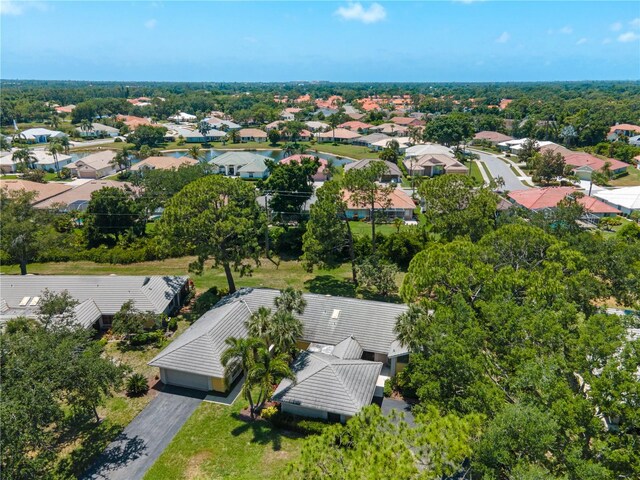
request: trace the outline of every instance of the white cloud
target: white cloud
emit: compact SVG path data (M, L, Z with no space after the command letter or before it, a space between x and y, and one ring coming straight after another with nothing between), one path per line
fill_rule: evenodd
M616 22L612 24L611 25L610 27L611 31L620 31L623 27L622 23L620 22Z
M573 28L570 26L569 25L562 27L559 31L560 33L565 34L569 34L573 33Z
M630 21L629 23L632 27L639 28L640 28L640 17L639 17Z
M502 33L496 40L497 43L505 43L509 41L511 37L511 35L507 32L506 31Z
M634 32L627 32L618 36L618 41L624 43L632 42L640 39L640 34L638 34Z
M41 12L49 10L48 5L43 2L39 1L26 1L4 0L0 0L0 15L11 15L15 16L22 15L26 10L31 9L35 9Z
M339 7L334 14L341 17L345 20L350 20L359 21L366 24L375 23L384 20L386 17L386 11L383 6L377 3L372 3L368 9L364 7L359 1L354 3L350 3L346 6Z
M588 39L583 37L584 38L580 38L576 43L576 45L581 45L587 43Z
M148 19L144 24L144 25L147 29L151 29L155 28L157 24L157 20L155 19Z

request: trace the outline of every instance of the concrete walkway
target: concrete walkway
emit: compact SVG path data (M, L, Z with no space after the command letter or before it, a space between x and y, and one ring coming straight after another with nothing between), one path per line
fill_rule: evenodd
M126 480L138 480L142 478L201 402L206 392L198 392L186 389L165 386L163 390L149 404L124 430L115 441L110 444L85 475L83 479Z
M386 397L382 400L381 409L384 415L390 415L392 410L394 410L399 413L403 413L404 417L404 421L410 426L415 426L415 420L413 414L411 410L411 405L403 400L397 400Z
M232 405L240 394L244 383L244 377L242 376L235 380L232 388L227 395L219 394L208 394L204 399L204 401L214 403L220 404L228 406Z
M489 154L479 150L471 150L480 156L480 161L486 165L491 175L495 179L501 176L505 183L503 189L509 191L523 190L531 188L521 183L521 178L512 171L509 165L495 155Z

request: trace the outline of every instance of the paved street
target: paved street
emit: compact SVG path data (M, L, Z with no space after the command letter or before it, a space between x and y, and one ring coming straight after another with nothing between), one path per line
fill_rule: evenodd
M514 174L509 165L495 156L478 150L472 150L476 153L480 155L480 159L488 168L493 178L502 177L505 183L504 189L510 191L530 189L525 185L523 185L516 174Z
M206 392L199 392L173 387L165 387L133 421L127 426L116 440L110 444L83 478L87 480L138 480L142 478L201 402Z

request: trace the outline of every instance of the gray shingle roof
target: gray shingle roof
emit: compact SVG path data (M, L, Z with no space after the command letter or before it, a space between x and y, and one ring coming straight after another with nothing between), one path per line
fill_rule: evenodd
M352 169L362 169L366 168L373 162L382 162L382 160L376 159L363 159L356 162L349 163L344 166L344 171L346 172ZM387 173L384 175L389 175L402 176L402 172L399 167L395 164L388 161L384 161L388 169Z
M310 342L335 345L352 335L365 351L387 354L396 336L393 330L398 316L409 308L405 305L335 296L305 293L304 298L308 305L300 318L303 324L303 340ZM238 299L244 300L251 310L255 311L261 306L271 307L276 297L281 293L277 290L250 288L245 288L225 298L220 302L232 302Z
M354 337L350 336L340 342L333 348L332 355L337 357L341 359L362 359L363 349Z
M33 275L23 276L11 275L0 275L0 288L2 296L10 308L18 307L24 297L40 296L45 289L57 293L67 290L72 297L81 303L92 299L103 315L113 315L118 312L124 302L133 300L136 308L143 311L151 311L155 313L164 313L171 303L175 296L187 282L188 277L166 276L121 276L117 275L101 276Z
M296 382L286 379L279 384L272 398L277 401L344 415L355 415L365 406L371 403L375 390L377 380L382 368L382 363L363 360L346 360L330 355L319 353L302 352L294 363L293 368L296 378Z
M247 165L257 160L265 161L271 159L268 157L251 152L233 151L228 151L210 160L209 163L219 166L242 166Z
M229 347L224 341L230 337L247 337L245 322L250 314L246 305L242 302L234 302L212 309L204 315L151 361L148 365L169 369L222 378L224 374L224 368L220 361L221 354Z

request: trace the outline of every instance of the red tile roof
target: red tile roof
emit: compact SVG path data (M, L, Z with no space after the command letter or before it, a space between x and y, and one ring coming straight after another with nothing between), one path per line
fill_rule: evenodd
M640 133L640 126L631 124L617 124L619 125L615 125L610 128L609 134L613 134L617 131L629 131L636 132Z
M624 162L612 158L604 160L584 152L571 152L573 153L563 155L566 164L576 168L588 166L594 170L600 170L604 167L606 162L609 162L611 170L616 170L626 168L630 166Z
M534 188L527 190L509 192L508 196L518 204L530 210L537 210L556 207L560 201L577 192L578 190L572 187L550 187L546 188ZM594 213L619 213L616 209L593 197L583 196L577 201L584 206L587 211Z
M360 129L368 129L372 127L372 125L359 121L347 121L337 126L340 128L345 128L354 131L356 131Z
M506 109L511 102L513 102L513 99L502 99L499 104L500 111Z

